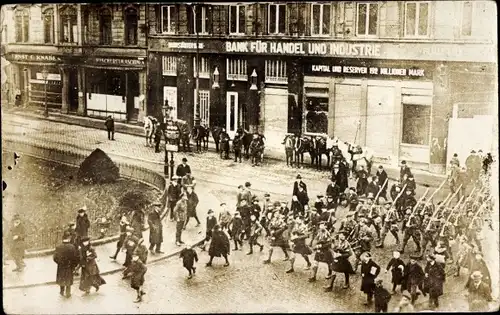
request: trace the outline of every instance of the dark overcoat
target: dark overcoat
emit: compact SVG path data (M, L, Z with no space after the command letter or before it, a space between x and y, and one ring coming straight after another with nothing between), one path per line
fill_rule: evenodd
M82 267L82 276L81 274L79 289L83 291L89 290L91 286L99 286L107 283L100 275L100 272L96 260L97 256L94 248L87 246L83 246L80 250L80 264Z
M180 253L180 258L184 259L183 260L183 267L190 269L193 267L195 260L197 263L198 259L198 256L195 250L191 248L184 248Z
M225 233L219 230L212 232L212 239L209 250L209 255L212 257L220 257L228 254L230 250L230 244L229 239Z
M54 253L53 258L54 262L57 264L57 268L56 281L59 286L72 286L74 278L73 274L75 267L79 264L80 260L79 253L75 246L71 243L64 243L57 246Z
M404 271L405 265L403 261L399 258L392 258L389 262L387 266L386 270L391 270L392 277L391 281L393 284L400 285L403 283L404 277Z
M148 222L150 229L149 240L150 244L161 244L163 241L163 227L161 219L161 214L155 210L151 212L150 212L148 216Z
M443 266L439 263L436 262L432 265L428 262L424 270L427 275L425 278L424 292L428 293L432 296L441 296L443 293L443 287L445 280L445 272Z
M190 194L187 194L188 198L187 203L187 215L188 217L192 217L196 216L196 208L199 202L199 200L197 195L194 191Z
M483 259L479 260L478 261L475 257L471 259L469 270L469 277L467 282L466 285L473 281L471 279L470 277L474 271L480 271L483 276L482 281L488 285L491 289L491 280L490 273L485 261Z
M85 213L83 216L77 215L76 220L76 225L75 230L77 234L79 237L83 237L88 236L88 231L90 227L90 222L87 214Z
M415 286L420 286L424 278L424 272L421 266L417 263L413 264L409 263L405 266L404 284L405 285L403 285L406 290L410 291L411 287L417 285Z
M374 261L370 259L367 263L363 262L361 266L362 281L361 284L361 291L367 294L372 293L374 292L375 286L375 279L378 275L380 273L380 269L379 265L374 262Z
M487 312L491 311L488 304L492 299L490 287L484 282L480 282L478 286L471 282L467 287L468 291L468 297L469 311L474 312Z

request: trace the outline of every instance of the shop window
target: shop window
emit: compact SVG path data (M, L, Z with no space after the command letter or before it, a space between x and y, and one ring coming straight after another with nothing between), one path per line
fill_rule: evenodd
M330 16L331 6L330 4L311 4L312 8L311 13L312 14L311 21L311 35L326 35L330 34L330 26L331 20Z
M44 43L54 43L54 24L53 13L53 9L48 9L43 12L44 32Z
M373 36L377 34L378 22L378 3L357 3L357 36Z
M174 5L170 5L166 6L162 6L161 9L162 32L163 33L167 33L174 34L176 30L176 6Z
M269 4L268 11L268 26L269 34L284 34L286 27L286 4Z
M29 40L29 13L28 9L21 9L16 11L15 17L16 35L16 42L28 42Z
M406 2L405 5L405 36L410 37L420 37L429 35L429 2Z
M305 133L322 134L327 134L328 128L328 105L329 101L327 89L313 88L306 88L305 121Z
M103 45L111 45L112 41L112 16L111 11L107 8L100 10L99 22L100 26L100 44Z
M177 74L177 57L175 56L163 56L162 59L162 71L164 76L176 76Z
M209 118L210 114L209 110L210 106L210 91L208 90L199 90L199 94L200 106L199 108L200 122L201 125L209 126ZM194 92L195 108L194 106L195 112L194 114L196 114L196 110L197 100L196 89Z
M60 39L60 43L77 43L77 13L75 7L64 7L60 9Z
M464 36L471 36L472 34L473 12L473 2L471 1L467 1L462 3L462 10L461 31L461 35Z
M229 9L229 33L232 34L244 34L245 32L245 17L246 9L244 5L231 5Z
M210 73L208 59L205 57L200 57L199 60L200 66L199 77L202 78L208 78L210 77ZM197 74L197 70L196 57L193 57L193 74L195 78Z
M137 39L138 19L137 10L134 8L130 8L130 7L126 9L125 14L125 44L128 45L137 45Z
M192 9L188 9L189 31L190 34L198 34L205 35L209 34L209 27L210 23L209 19L208 8L205 6L199 5L195 5Z
M227 58L227 80L232 80L247 81L248 77L247 70L247 60L241 59L235 59Z
M288 78L287 74L286 61L284 60L265 60L265 82L270 83L287 84L288 82L287 78Z
M403 104L403 122L402 143L406 144L419 145L429 145L430 129L430 124L431 106L423 105Z

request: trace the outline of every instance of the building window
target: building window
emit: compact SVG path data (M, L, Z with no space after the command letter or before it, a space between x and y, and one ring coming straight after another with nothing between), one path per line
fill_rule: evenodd
M227 61L227 80L232 80L247 81L248 77L247 70L247 60L241 59L232 59L228 58Z
M112 15L110 10L106 8L100 11L99 21L100 23L100 44L103 45L110 45L112 42Z
M127 8L125 12L125 44L128 45L137 45L137 39L138 19L137 10L134 8Z
M175 33L176 29L176 7L173 5L170 5L166 6L162 6L161 9L162 33L168 33L172 34Z
M331 6L330 4L312 4L311 15L312 13L311 24L311 35L326 35L330 34L330 26L331 20L330 16Z
M176 56L163 56L162 59L162 71L164 76L176 76L177 74L177 60Z
M402 143L406 144L421 145L429 145L430 124L431 106L423 105L403 104L403 122Z
M270 83L287 84L288 82L287 77L286 61L282 60L265 60L265 82Z
M209 122L210 112L209 113L210 105L210 91L208 90L199 90L200 108L199 106L200 124L203 126L209 126ZM196 114L196 110L197 100L196 89L194 92L195 108L194 106L195 112L195 116Z
M26 8L25 10L20 10L16 11L15 21L16 27L16 42L28 42L29 40L29 12Z
M461 31L461 35L464 36L472 36L473 5L472 1L465 1L467 2L463 2L462 9Z
M284 34L286 27L286 4L269 4L268 13L268 24L269 34Z
M54 24L53 13L53 9L48 9L43 12L44 30L44 43L54 43Z
M357 3L357 35L364 36L373 35L377 35L378 17L378 3Z
M229 9L229 33L232 34L244 34L245 26L245 6L243 5L231 5Z
M77 13L75 7L65 7L60 10L60 32L61 36L60 41L62 43L77 43Z
M405 4L405 36L416 37L429 35L429 2L409 2Z
M205 57L200 57L199 60L200 66L199 77L202 78L208 78L210 77L210 73L208 59ZM196 77L197 71L196 57L193 57L193 69L194 77Z
M190 34L198 34L207 35L209 32L209 14L207 14L207 7L199 5L197 5L188 11L189 23L189 30Z
M305 133L323 134L327 134L328 130L328 105L329 101L328 96L328 89L316 88L306 88L305 93L306 93L305 118Z
M89 30L90 13L88 10L84 10L83 13L83 41L84 43L88 43L89 41L89 34L90 28Z

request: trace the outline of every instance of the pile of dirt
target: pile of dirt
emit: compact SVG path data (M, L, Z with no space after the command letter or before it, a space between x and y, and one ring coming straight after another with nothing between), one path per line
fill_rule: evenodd
M77 176L79 180L85 183L111 183L116 182L119 178L119 168L109 157L105 152L99 149L95 149L81 164L79 168Z

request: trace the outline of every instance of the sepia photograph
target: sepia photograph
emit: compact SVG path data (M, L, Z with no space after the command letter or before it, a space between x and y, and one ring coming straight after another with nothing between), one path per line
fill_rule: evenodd
M494 312L500 309L500 230L498 152L498 77L497 4L494 0L409 1L304 1L41 3L4 4L0 5L3 311L8 314L359 313Z

